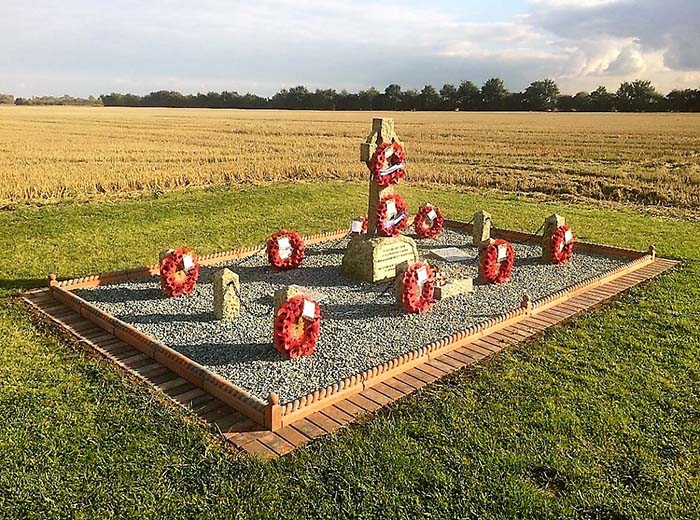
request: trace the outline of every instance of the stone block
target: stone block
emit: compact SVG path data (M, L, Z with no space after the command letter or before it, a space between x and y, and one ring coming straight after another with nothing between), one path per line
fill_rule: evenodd
M341 270L344 275L354 279L370 282L377 282L389 279L395 278L397 273L397 267L405 262L412 263L418 260L418 251L414 240L405 236L374 238L356 237L350 240L342 262Z
M492 218L489 212L481 210L474 214L473 219L473 228L472 233L473 245L481 249L488 246L491 242L491 228Z
M276 290L275 290L273 298L274 311L273 315L276 315L278 311L282 304L295 296L305 294L304 288L297 285L289 285Z
M466 278L464 279L459 279L453 280L441 286L436 286L434 294L435 300L443 300L452 297L473 292L473 278Z
M239 276L235 273L228 269L224 268L215 272L213 278L214 304L214 315L217 320L232 320L240 315L241 311L241 303L239 298L240 290L240 283Z

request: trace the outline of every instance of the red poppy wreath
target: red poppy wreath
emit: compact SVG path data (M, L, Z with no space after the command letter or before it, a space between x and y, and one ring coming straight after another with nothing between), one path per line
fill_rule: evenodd
M296 268L300 266L304 258L305 252L305 244L301 237L297 232L290 230L282 229L270 236L267 242L267 254L270 265L274 268L280 270L287 270Z
M303 355L312 355L319 335L321 314L319 305L314 301L303 295L297 295L283 303L275 315L273 344L280 354L287 355L291 358L296 358Z
M171 297L176 297L184 294L191 295L194 291L199 274L199 264L195 255L188 248L180 248L169 252L162 259L160 263L160 274L161 286L164 293Z

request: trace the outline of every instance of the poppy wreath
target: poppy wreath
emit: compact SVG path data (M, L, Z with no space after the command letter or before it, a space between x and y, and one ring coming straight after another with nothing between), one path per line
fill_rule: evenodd
M366 216L356 219L356 221L361 222L361 231L359 232L353 232L351 227L350 236L359 236L364 235L367 233L368 227L368 218Z
M381 198L377 206L376 213L376 222L378 235L386 237L396 236L407 227L408 220L407 205L403 198L397 194L390 194ZM397 213L395 217L402 216L398 221L391 225L387 225L387 203L391 201L395 203Z
M573 254L574 244L575 240L572 232L570 226L566 225L558 227L551 236L549 243L552 263L557 264L562 264L568 262L571 258ZM569 240L567 242L567 232L569 236Z
M195 255L186 248L180 248L170 252L161 259L160 266L160 277L162 290L168 296L173 297L177 297L184 294L191 295L194 291L199 274L199 264ZM185 269L184 259L187 255L191 258L192 264L189 269Z
M378 146L373 155L370 161L370 169L372 178L378 186L384 188L398 183L405 176L405 168L404 168L406 157L403 147L397 142L385 142ZM387 158L386 153L391 148L394 152ZM389 167L385 169L388 158ZM386 171L390 171L390 173L381 173Z
M414 229L417 236L422 239L431 239L437 237L442 231L444 224L444 218L441 211L438 207L427 204L421 206L414 219ZM435 217L431 220L429 216L434 210Z
M479 269L481 278L488 283L494 283L498 284L507 282L510 278L515 259L514 249L510 243L501 239L497 239L481 251ZM506 246L506 258L499 262L498 257L499 246Z
M280 354L287 355L291 358L296 358L303 355L312 355L319 335L321 314L319 305L314 301L303 295L297 295L283 303L276 314L274 322L274 332L273 342L275 347ZM313 303L315 307L315 311L313 320L303 317L303 310L306 301Z
M435 275L432 269L427 263L421 262L415 262L408 267L403 273L401 277L399 294L400 294L402 307L406 312L424 314L431 308L434 303ZM418 272L425 267L427 277L421 286L418 280Z
M300 266L304 258L305 252L305 244L301 237L297 232L290 230L282 229L270 236L267 242L267 255L270 265L274 268L280 270L287 270L296 268ZM291 249L289 256L282 258L280 254L280 250L279 239L288 238Z

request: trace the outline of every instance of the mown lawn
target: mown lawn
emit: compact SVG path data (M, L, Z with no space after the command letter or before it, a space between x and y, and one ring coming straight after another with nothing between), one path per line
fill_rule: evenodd
M7 294L43 283L48 271L69 277L151 263L163 247L185 243L202 253L260 242L280 224L306 232L343 226L364 210L364 184L330 183L172 193L153 199L94 205L62 205L0 213L0 289L5 295L0 304L0 518L198 518L548 518L603 519L698 518L700 503L700 242L698 224L649 217L639 213L541 203L512 196L461 194L453 190L402 189L413 207L426 198L440 205L450 217L467 219L481 206L492 212L497 225L535 231L544 216L556 210L566 215L580 238L639 248L655 243L660 254L689 259L679 270L634 290L604 310L593 312L493 361L426 390L363 423L272 463L226 453L182 413L162 406L147 392L121 380L112 370L87 359L32 322L23 307Z

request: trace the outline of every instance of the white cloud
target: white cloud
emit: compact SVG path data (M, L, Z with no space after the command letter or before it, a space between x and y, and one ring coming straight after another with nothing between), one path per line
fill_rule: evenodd
M0 90L13 91L19 95L69 92L80 96L123 89L141 92L162 88L188 91L234 89L269 94L281 87L302 83L311 87L362 88L371 85L381 87L393 82L416 88L468 79L480 82L491 76L501 76L512 89L523 89L530 81L552 76L571 92L603 83L612 87L620 80L642 75L664 88L699 84L700 64L700 2L692 0L531 0L528 13L497 21L471 22L440 6L417 7L396 1L388 3L371 0L205 0L198 2L175 0L158 4L133 0L98 4L84 0L65 1L37 0L31 3L9 0L0 19Z

